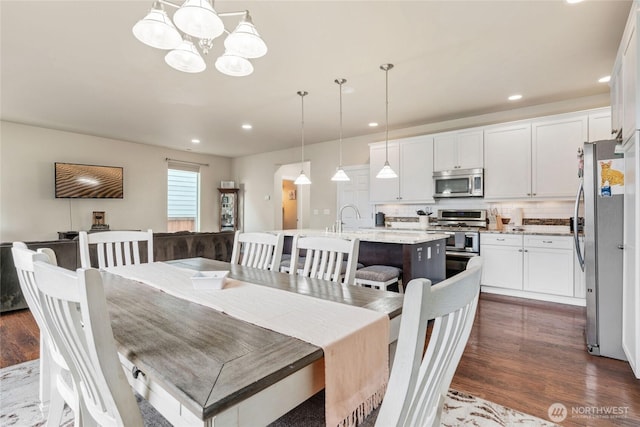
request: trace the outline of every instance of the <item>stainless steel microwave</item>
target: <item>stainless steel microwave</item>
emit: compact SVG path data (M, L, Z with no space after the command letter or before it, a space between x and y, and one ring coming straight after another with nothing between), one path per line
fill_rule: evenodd
M481 167L474 169L458 169L446 171L433 172L434 188L434 198L440 198L469 197L483 197L484 193L483 180L484 171Z

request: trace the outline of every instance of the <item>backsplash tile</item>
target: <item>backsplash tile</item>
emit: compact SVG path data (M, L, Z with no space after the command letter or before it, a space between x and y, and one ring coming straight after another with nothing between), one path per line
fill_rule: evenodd
M374 207L374 212L382 212L386 214L385 222L418 222L417 210L434 213L429 217L430 224L436 221L438 209L496 209L498 214L502 216L504 225L508 223L513 210L517 208L522 209L523 215L523 225L548 225L569 226L570 218L574 213L574 201L535 201L501 202L485 202L483 199L464 199L456 200L441 200L432 204L408 204L404 205L390 204L381 204ZM582 209L578 216L585 216Z

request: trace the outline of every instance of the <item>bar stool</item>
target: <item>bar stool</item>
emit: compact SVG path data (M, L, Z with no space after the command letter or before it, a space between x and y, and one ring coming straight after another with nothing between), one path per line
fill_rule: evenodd
M400 281L401 269L392 266L378 265L371 265L357 270L355 276L355 284L359 286L366 285L377 288L381 290L388 290L388 287L394 283L398 283L398 290L400 294L404 293L403 286Z

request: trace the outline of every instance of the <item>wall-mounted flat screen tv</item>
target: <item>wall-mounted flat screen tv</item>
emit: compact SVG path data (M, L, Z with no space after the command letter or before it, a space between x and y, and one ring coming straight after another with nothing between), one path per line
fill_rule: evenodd
M119 199L123 198L123 167L87 165L55 162L55 198L103 198L108 199L112 198Z

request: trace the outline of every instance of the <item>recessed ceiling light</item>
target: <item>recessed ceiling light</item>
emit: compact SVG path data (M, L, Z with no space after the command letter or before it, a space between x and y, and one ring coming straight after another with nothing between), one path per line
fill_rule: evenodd
M190 141L195 144L199 144L201 142L200 139L197 139L195 138Z
M564 0L569 4L574 4L582 2L584 0Z
M378 125L378 123L376 122L371 122L367 125L370 127L377 127Z
M342 89L342 93L345 94L351 94L355 92L355 89L353 87L347 86L343 86Z
M508 97L508 100L513 101L519 100L522 99L522 95L520 94L515 94Z
M250 124L242 124L242 129L248 130L252 129L252 125Z
M611 77L610 74L609 76L605 76L599 79L598 82L601 83L608 83L610 81Z

